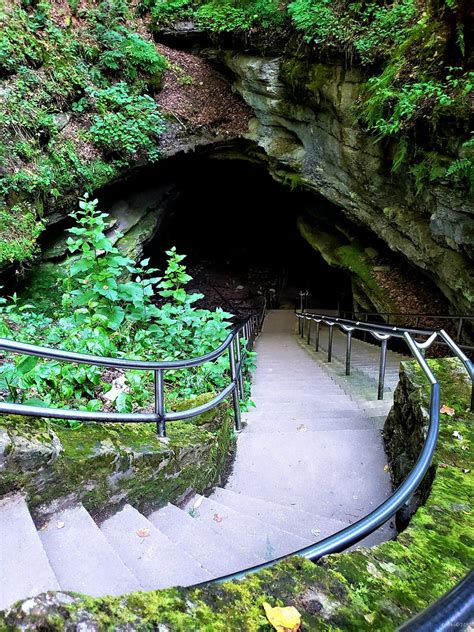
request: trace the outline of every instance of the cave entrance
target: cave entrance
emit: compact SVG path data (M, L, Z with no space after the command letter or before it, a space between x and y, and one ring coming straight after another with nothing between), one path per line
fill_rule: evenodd
M321 212L331 213L330 203L313 195L294 190L277 182L269 175L265 163L254 159L240 147L230 147L179 155L142 170L126 181L98 193L106 208L125 206L132 210L139 197L160 200L155 207L160 217L155 234L145 245L144 256L150 259L153 266L163 271L166 260L165 250L175 245L179 254L185 254L189 274L194 278L187 289L204 293L204 298L196 305L209 308L221 307L241 318L258 308L264 292L271 288L275 290L275 307L293 308L299 304L298 294L301 289L310 291L309 307L330 309L352 308L351 278L348 273L327 264L298 232L297 219L307 205L321 206Z
M207 307L220 306L243 318L260 303L263 292L271 288L275 289L275 306L286 308L296 306L299 289L307 289L310 293L312 307L337 309L342 302L351 304L350 275L326 264L320 255L306 242L297 229L297 217L306 201L301 193L275 182L262 165L251 161L197 156L174 161L172 172L175 191L165 217L155 238L148 244L145 253L158 268L163 269L165 249L175 246L179 252L187 255L187 264L193 280L189 287L205 294L200 304Z

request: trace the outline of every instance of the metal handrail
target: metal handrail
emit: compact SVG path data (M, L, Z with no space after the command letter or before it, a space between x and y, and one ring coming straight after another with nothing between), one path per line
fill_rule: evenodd
M415 464L403 482L393 494L368 514L353 524L318 542L270 561L212 580L220 583L242 578L248 574L260 571L294 555L299 555L315 562L325 555L342 551L359 542L384 524L391 518L406 504L422 482L432 462L437 442L439 431L440 399L440 385L424 357L423 353L426 343L416 341L408 330L400 333L397 327L397 335L402 336L411 353L430 383L429 423L424 445ZM342 324L339 319L332 319L322 315L309 318L317 323L329 321L330 332L335 325L343 325L348 333L361 328L361 324L356 321L346 321ZM304 323L309 317L304 313L296 313L299 326L299 334L304 337ZM374 324L373 334L386 343L389 336L378 332L378 325ZM461 359L464 354L451 339L453 352ZM470 363L468 371L472 379L472 363ZM431 340L430 344L434 343L436 337L430 336ZM444 333L435 332L443 337L448 335ZM425 335L430 332L422 331Z
M265 317L267 303L265 294L260 313L251 315L240 325L234 328L217 348L207 354L188 359L169 361L147 361L105 357L56 349L0 338L0 350L47 359L54 359L67 362L127 370L134 369L150 371L154 372L154 412L121 413L88 411L27 405L5 402L0 402L0 414L7 414L104 423L156 423L158 436L166 437L166 423L190 418L211 410L232 394L236 432L242 429L240 406L240 400L244 398L243 359L242 354L242 339L245 339L244 351L250 350L256 337L260 331ZM227 349L229 353L230 382L221 392L204 404L178 412L165 412L164 371L169 370L176 370L196 367L219 358Z
M381 343L381 349L379 365L378 388L378 399L382 400L384 396L384 388L388 342L392 337L403 339L406 333L425 340L418 341L418 345L421 350L426 350L434 344L444 344L459 358L465 367L472 382L474 378L473 364L461 348L443 329L437 330L422 328L402 327L377 323L356 321L343 318L329 316L305 312L296 314L298 321L298 331L303 339L306 335L307 343L311 344L311 323L316 322L315 351L319 351L320 327L321 322L329 327L327 358L328 362L332 362L333 330L335 325L347 334L346 348L345 372L348 377L351 372L352 335L354 329L370 334ZM474 409L474 384L471 389L471 409ZM309 323L305 334L305 321Z
M474 571L471 571L453 588L430 606L399 628L399 632L428 632L452 629L456 629L461 630L466 629L468 625L474 621Z
M465 314L458 315L440 314L436 314L413 312L406 313L396 312L362 312L346 310L341 310L344 317L348 314L350 319L355 319L368 321L374 317L382 317L390 325L390 318L408 317L415 318L415 327L418 327L421 320L425 318L443 321L451 321L456 328L456 341L460 346L464 323L467 321L474 322L474 316L470 316ZM467 349L472 350L473 346L463 345Z

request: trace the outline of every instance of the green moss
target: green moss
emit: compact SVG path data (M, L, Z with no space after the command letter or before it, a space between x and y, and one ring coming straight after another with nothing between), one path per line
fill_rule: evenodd
M330 233L317 226L316 222L309 222L300 216L297 224L300 234L313 248L319 252L328 265L342 268L349 272L353 280L376 307L382 312L396 311L389 294L381 285L375 275L375 264L373 259L363 246L356 241L351 242L344 236L335 232Z
M11 417L1 418L0 429L6 432L11 442L0 479L0 491L4 493L20 489L28 495L30 507L34 508L69 494L82 503L92 512L102 511L128 500L139 508L152 504L159 506L177 499L190 490L202 492L217 482L228 457L233 437L231 416L226 405L186 422L175 422L168 424L168 437L165 441L158 438L153 424L85 424L73 430L40 420ZM209 400L210 395L205 395L185 403L184 407L194 407Z
M19 203L9 207L0 208L0 267L7 263L24 260L31 260L35 254L36 248L36 241L42 230L43 225L38 216L34 205L27 203Z
M314 63L304 58L294 57L288 57L283 59L281 64L280 77L290 97L301 105L316 106L319 104L320 92L328 83L334 82L334 68L326 64Z
M154 161L157 157L158 136L163 130L163 122L156 103L150 94L159 89L166 61L147 36L142 36L144 25L133 3L118 1L103 3L85 2L75 16L72 2L59 4L44 2L0 3L0 125L0 164L0 264L31 259L35 251L37 238L42 230L38 209L63 213L69 202L85 191L98 189L136 162Z
M371 549L362 548L354 552L327 556L317 566L301 558L292 558L240 581L202 587L135 593L130 595L97 599L78 596L57 598L53 595L36 598L35 608L29 608L29 615L23 612L20 605L0 615L0 623L12 630L21 630L20 625L55 631L74 629L81 621L101 630L119 630L129 625L134 630L156 630L161 623L173 631L215 631L242 630L247 632L271 630L262 607L263 600L275 605L294 605L302 615L303 629L319 631L354 630L380 630L389 632L442 595L464 576L474 564L472 509L473 486L472 457L469 450L459 450L451 431L454 425L465 441L471 441L474 415L468 411L469 385L463 375L458 362L448 359L434 361L442 386L442 401L457 411L453 417L443 415L440 438L434 461L436 473L426 504L418 509L408 528L394 541L385 542ZM404 363L406 378L418 398L398 402L399 409L413 413L427 402L428 389L413 363Z

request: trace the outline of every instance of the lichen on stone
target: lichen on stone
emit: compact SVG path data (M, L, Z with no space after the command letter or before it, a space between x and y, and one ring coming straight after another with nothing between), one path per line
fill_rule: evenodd
M228 408L225 404L191 420L169 423L167 440L158 439L155 424L85 424L73 430L46 420L10 416L0 418L0 429L4 447L0 471L0 494L19 491L26 495L30 508L41 508L42 515L48 512L48 504L66 497L69 501L82 502L91 513L108 511L128 501L139 508L151 506L159 507L192 491L202 492L217 482L231 449L232 439L232 423ZM181 404L186 408L197 406L209 400L211 394L204 394Z

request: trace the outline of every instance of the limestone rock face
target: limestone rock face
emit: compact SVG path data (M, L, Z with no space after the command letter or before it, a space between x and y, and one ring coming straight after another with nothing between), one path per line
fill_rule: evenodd
M235 73L235 88L256 114L250 125L249 138L262 147L268 156L271 171L275 177L317 192L341 208L349 220L372 231L392 249L436 282L454 308L463 312L470 312L474 295L471 271L472 266L474 205L450 187L440 185L431 187L417 196L407 173L391 174L384 146L355 122L355 110L361 85L365 78L358 69L346 69L340 65L321 64L297 58L263 57L241 53L212 51Z

